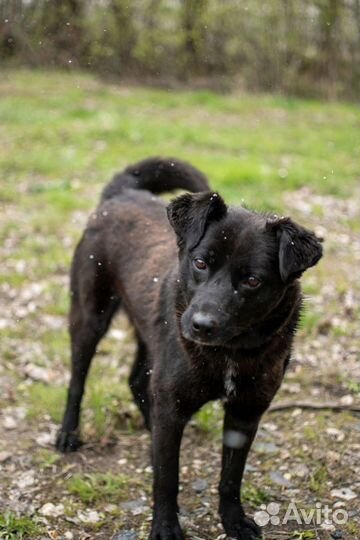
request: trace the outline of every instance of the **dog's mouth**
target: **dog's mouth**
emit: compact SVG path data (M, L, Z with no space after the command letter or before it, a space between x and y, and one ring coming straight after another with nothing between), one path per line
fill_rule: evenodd
M182 327L181 330L182 336L187 340L199 345L211 347L221 346L222 347L232 347L234 346L247 336L249 331L251 332L250 328L237 329L232 332L230 328L217 329L216 333L212 333L199 335L194 332L190 329Z
M255 349L262 345L267 339L269 337L264 335L253 326L249 326L247 327L234 329L231 333L231 329L227 328L215 335L209 336L197 336L187 329L183 328L180 330L184 339L191 342L204 347L221 347L227 349Z
M206 346L219 346L224 344L223 340L221 340L218 338L211 337L207 338L195 336L194 336L190 333L192 332L182 331L182 334L185 339L199 345Z

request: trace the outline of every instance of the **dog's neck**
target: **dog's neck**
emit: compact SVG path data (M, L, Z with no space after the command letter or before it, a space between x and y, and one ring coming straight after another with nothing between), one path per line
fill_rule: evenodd
M299 283L293 283L286 292L281 300L269 314L261 321L257 325L252 326L234 339L234 341L229 343L229 349L243 349L247 351L256 350L264 346L274 338L286 334L286 336L293 336L296 330L298 324L302 303L302 296Z

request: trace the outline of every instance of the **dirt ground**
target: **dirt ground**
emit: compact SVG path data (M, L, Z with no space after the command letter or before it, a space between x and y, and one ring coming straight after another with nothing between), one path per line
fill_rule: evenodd
M94 395L85 416L83 434L86 443L78 454L62 456L54 451L53 443L62 411L65 384L68 376L67 343L61 337L66 329L65 313L48 315L45 306L55 300L44 281L17 285L15 279L11 284L1 283L2 311L0 315L2 364L0 368L0 510L0 538L130 540L147 538L151 517L151 488L152 476L149 457L149 438L127 393L123 404L116 394L112 405L104 410L101 396L107 391L106 380L97 404ZM324 237L325 257L319 267L309 272L305 279L306 309L289 370L276 402L310 402L314 404L337 404L346 409L337 412L327 409L314 410L295 407L266 414L250 456L245 480L244 495L246 508L265 522L271 520L263 529L265 539L360 539L360 414L346 410L360 406L359 306L360 292L359 274L360 256L359 220L360 212L359 197L346 200L314 195L304 190L284 194L283 205L292 215ZM211 404L186 429L181 456L181 520L190 540L212 540L224 538L217 511L217 488L220 466L220 445L221 404ZM132 352L131 330L121 315L114 324L110 337L101 344L96 361L99 379L107 370L124 385ZM9 241L0 247L0 259L5 267L13 265L11 258L16 249L17 239L24 231L12 229ZM67 285L67 263L48 279L53 287L65 290ZM49 357L45 336L38 330L45 325L61 336L52 344L53 358ZM310 517L306 520L284 520L290 501ZM330 509L330 523L316 517L327 505ZM26 263L17 263L13 273L26 272ZM96 406L103 411L100 421L96 419ZM8 217L4 211L0 221L5 224ZM70 240L67 251L74 249ZM78 220L85 221L85 212Z

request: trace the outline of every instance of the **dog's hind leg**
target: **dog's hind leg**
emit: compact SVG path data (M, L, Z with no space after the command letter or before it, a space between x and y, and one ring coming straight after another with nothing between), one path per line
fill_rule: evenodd
M74 258L71 280L71 290L72 294L70 316L71 359L72 363L71 375L66 406L62 426L57 438L56 445L57 449L63 452L75 451L81 444L79 436L79 425L80 409L87 375L99 341L105 335L114 314L120 306L120 298L113 293L110 287L110 280L106 273L106 269L100 269L96 261L86 261L87 246L80 243Z
M151 371L147 358L147 353L146 346L139 337L138 339L138 347L134 364L131 371L129 379L129 383L134 399L140 410L143 416L146 428L150 430L150 403L148 391Z

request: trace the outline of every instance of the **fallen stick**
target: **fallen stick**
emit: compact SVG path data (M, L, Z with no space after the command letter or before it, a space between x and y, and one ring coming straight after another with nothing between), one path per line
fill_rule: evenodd
M296 401L294 402L280 402L272 405L268 410L268 412L275 412L290 409L297 408L311 410L326 410L339 411L360 412L360 406L352 405L345 405L337 403L332 403L328 402L322 403L317 403L302 401Z

